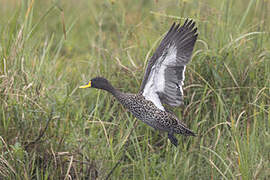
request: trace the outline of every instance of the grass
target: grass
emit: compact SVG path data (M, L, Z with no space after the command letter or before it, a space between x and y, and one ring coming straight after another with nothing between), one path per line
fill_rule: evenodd
M0 6L0 116L0 179L105 179L111 171L111 179L270 179L270 172L270 140L269 128L270 120L270 56L269 15L270 5L268 1L225 0L219 1L209 0L202 2L193 0L179 1L126 1L122 0L92 1L5 1ZM197 133L197 137L189 137L177 136L180 142L178 149L169 143L165 135L158 132L137 120L108 94L97 90L79 90L78 86L83 84L95 76L103 76L111 80L112 84L126 92L138 92L147 59L152 54L162 36L174 21L182 20L188 17L197 21L199 36L191 62L186 70L185 90L185 107L175 109L175 114Z

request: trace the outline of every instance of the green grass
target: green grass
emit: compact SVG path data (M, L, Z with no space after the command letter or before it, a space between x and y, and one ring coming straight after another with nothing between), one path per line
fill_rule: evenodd
M110 178L117 179L270 179L270 136L269 132L270 116L270 19L269 15L270 5L269 1L224 0L218 1L213 0L199 1L191 0L175 1L156 0L146 1L105 0L97 1L42 1L27 0L23 1L3 1L0 7L0 121L0 179L62 179L70 177L74 179L104 179L118 162ZM93 89L81 90L77 88L95 76L103 76L111 80L112 84L123 91L136 93L139 89L147 59L153 52L162 36L174 21L182 21L187 17L192 18L197 22L199 37L194 50L192 61L187 68L185 84L185 107L175 109L175 114L197 133L198 137L189 137L177 136L180 142L179 147L175 148L167 139L166 135L155 131L138 120L134 129L135 118L129 113L106 92Z

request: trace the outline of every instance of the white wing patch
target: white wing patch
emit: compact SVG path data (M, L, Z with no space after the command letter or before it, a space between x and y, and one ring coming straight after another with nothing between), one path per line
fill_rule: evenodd
M149 79L143 91L143 96L144 96L146 100L153 102L155 106L161 110L165 111L165 110L161 102L157 93L156 92L156 88L157 84L155 84L155 81L154 76L156 69L154 65L151 70L151 72L149 76ZM159 83L159 85L166 85L163 83Z
M181 82L180 80L180 86L179 84L180 90L180 91L183 97L183 91L182 86L184 86L185 72L186 66L184 66L184 68L182 72L182 76L183 78Z
M157 58L157 62L152 68L148 80L143 91L143 96L148 100L154 103L155 106L160 109L164 111L165 111L158 94L158 92L164 92L165 90L165 71L167 67L168 66L173 65L176 63L177 53L177 48L175 44L172 44L168 45L167 50L163 52L162 56L160 56L158 60ZM179 85L181 93L183 94L182 86L183 82L180 82L180 85Z

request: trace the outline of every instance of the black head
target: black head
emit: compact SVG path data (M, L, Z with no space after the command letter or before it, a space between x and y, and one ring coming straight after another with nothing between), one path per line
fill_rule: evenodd
M112 91L113 89L112 85L110 84L108 80L102 77L97 77L92 79L91 79L87 85L81 86L79 87L82 88L94 88L101 89L109 91Z

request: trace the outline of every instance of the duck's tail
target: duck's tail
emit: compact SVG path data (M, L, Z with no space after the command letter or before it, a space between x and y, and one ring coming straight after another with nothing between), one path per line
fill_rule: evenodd
M193 132L193 131L186 127L186 125L185 125L181 123L182 124L178 124L178 125L175 129L175 133L184 135L185 136L197 136L196 133Z

